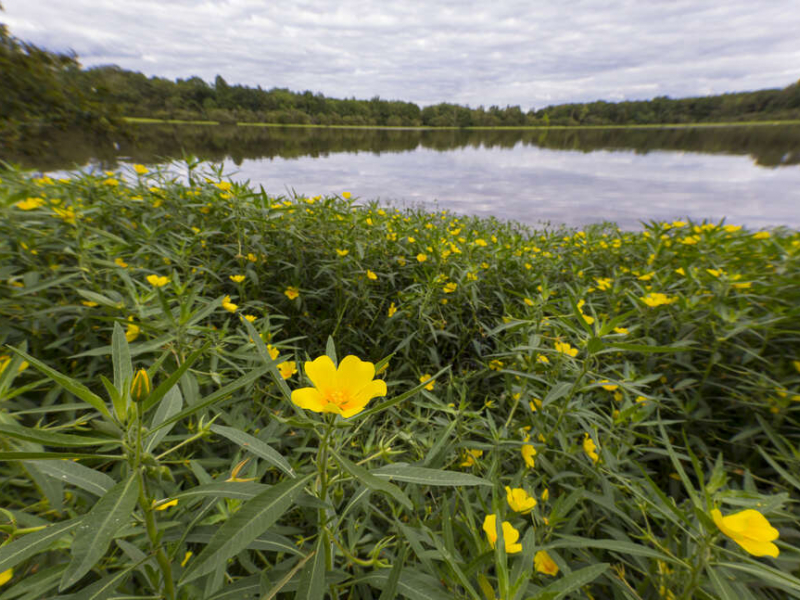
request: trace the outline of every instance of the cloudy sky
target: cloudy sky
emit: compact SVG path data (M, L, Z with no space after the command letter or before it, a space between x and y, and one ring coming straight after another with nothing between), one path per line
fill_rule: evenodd
M426 105L444 101L471 105L521 105L524 110L570 101L641 99L662 95L680 97L786 86L800 78L800 6L797 1L710 0L499 0L476 3L459 0L394 1L378 0L127 0L2 0L5 10L0 17L15 36L52 50L75 50L84 66L109 64L171 79L196 75L210 82L219 73L230 83L321 92L331 97L402 99Z

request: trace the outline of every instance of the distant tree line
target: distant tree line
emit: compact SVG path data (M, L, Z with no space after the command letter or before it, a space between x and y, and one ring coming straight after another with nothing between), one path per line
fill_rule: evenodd
M402 126L457 127L490 127L651 124L761 120L800 119L800 82L781 89L726 94L715 96L679 99L660 97L645 101L606 102L602 101L557 105L525 112L520 106L473 108L447 103L442 103L421 108L415 103L374 98L367 100L329 98L311 91L295 92L282 88L265 89L230 84L220 75L210 84L198 77L173 81L157 77L150 77L113 66L91 68L87 73L99 88L109 90L109 98L127 116L194 120L203 119L225 123L252 122L287 124Z
M75 56L49 52L21 41L9 34L5 25L0 24L0 142L6 144L12 143L20 137L38 133L41 128L54 126L64 128L75 126L100 131L109 131L119 124L119 107L108 97L104 88L96 86L90 72L82 69Z
M65 127L71 125L89 126L95 130L107 130L117 124L119 115L165 119L208 120L224 123L253 122L284 124L373 126L492 127L658 124L675 123L800 119L800 81L785 88L680 99L661 97L643 101L572 103L525 111L519 106L471 108L449 103L442 103L421 108L416 103L375 98L367 100L329 98L311 91L295 92L282 88L265 89L230 84L219 74L211 84L198 77L174 80L147 76L111 65L82 70L76 56L49 52L14 38L0 23L0 139L46 124Z

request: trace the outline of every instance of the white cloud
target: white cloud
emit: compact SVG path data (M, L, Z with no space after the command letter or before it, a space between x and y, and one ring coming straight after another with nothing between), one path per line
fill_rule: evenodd
M784 86L800 77L800 49L795 42L800 18L794 0L777 0L767 3L738 0L716 3L681 0L660 3L625 0L566 3L501 0L490 3L447 1L388 3L378 0L267 2L259 0L143 0L122 3L115 0L7 0L0 18L19 37L54 50L75 49L85 66L114 63L126 68L171 78L198 75L211 82L218 73L231 83L317 91L332 97L406 99L423 105L446 101L479 106L518 104L525 109L569 101L639 99L662 95L675 97Z

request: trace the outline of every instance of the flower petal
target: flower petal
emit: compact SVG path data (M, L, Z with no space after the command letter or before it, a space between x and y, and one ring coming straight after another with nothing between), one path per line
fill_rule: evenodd
M317 388L306 387L292 391L291 396L292 402L301 408L317 412L324 412L325 407L325 403L322 395Z
M734 541L738 543L744 550L754 556L769 556L775 558L777 558L779 554L779 550L777 546L770 542L756 541L745 538L734 538Z
M324 394L326 390L334 389L336 381L336 368L333 362L327 355L323 355L312 361L305 362L305 370L306 374L318 390Z
M336 375L336 381L337 389L349 391L351 395L355 395L365 386L372 381L375 373L374 363L363 361L353 355L347 355L340 363Z
M385 396L387 393L387 387L385 381L381 380L372 380L360 389L348 404L360 404L363 406L367 404L370 400L376 397Z

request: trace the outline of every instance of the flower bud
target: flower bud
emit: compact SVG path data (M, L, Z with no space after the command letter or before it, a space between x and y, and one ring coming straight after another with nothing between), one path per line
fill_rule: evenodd
M141 402L147 398L151 391L151 382L147 372L145 369L140 369L135 375L131 387L131 397L136 403Z

